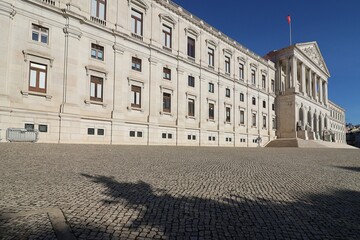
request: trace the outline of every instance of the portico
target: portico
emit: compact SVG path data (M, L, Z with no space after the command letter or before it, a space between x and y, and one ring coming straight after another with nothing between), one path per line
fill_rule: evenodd
M329 113L327 87L328 89L328 79L330 75L316 42L298 44L276 51L271 52L266 56L276 63L277 71L276 87L277 95L277 111L276 115L279 116L277 120L277 136L280 138L297 138L323 140L324 136L323 132L327 127Z

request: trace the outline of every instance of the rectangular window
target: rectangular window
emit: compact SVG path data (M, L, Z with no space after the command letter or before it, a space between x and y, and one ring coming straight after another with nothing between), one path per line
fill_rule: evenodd
M167 134L166 133L162 133L162 138L165 139L166 139Z
M187 46L187 50L188 56L191 56L189 57L195 58L195 40L193 39L194 38L188 37Z
M91 101L95 101L102 102L103 100L103 79L99 77L93 76L91 76L90 89L90 99Z
M196 140L196 135L192 135L192 140Z
M256 83L256 75L255 70L251 70L251 82L254 86Z
M37 92L46 93L47 77L47 66L45 65L40 64L32 62L30 62L29 87L29 91L33 91Z
M163 25L163 31L162 29L163 39L163 46L168 47L166 48L171 48L172 46L172 28L169 27L165 25Z
M172 134L170 133L168 133L168 139L172 139Z
M230 96L230 89L228 88L226 88L226 92L225 96L229 98Z
M214 104L213 103L209 103L209 112L208 116L209 114L209 119L213 120L214 118Z
M242 93L240 93L240 102L244 102L244 94Z
M230 74L230 57L226 56L225 57L225 72L229 74Z
M276 121L274 117L272 120L272 128L275 129L276 129Z
M266 89L266 76L264 75L262 75L262 88L265 89Z
M266 128L267 126L267 122L266 124L267 120L266 122L266 116L263 116L263 128Z
M32 40L38 42L45 43L43 44L48 44L49 33L49 29L38 25L32 24Z
M209 83L209 91L210 93L214 93L214 84L213 83Z
M188 86L193 87L195 87L195 78L192 76L188 76Z
M137 131L137 137L138 137L142 138L143 134L143 132L141 131Z
M40 124L39 124L38 128L39 132L48 132L48 125Z
M242 81L244 78L244 65L243 64L239 64L239 77Z
M263 108L266 108L266 101L263 101Z
M272 104L272 110L275 111L275 104Z
M188 140L191 140L192 135L188 135Z
M135 35L143 36L143 15L142 13L137 11L133 9L131 9L131 29L132 33L137 34Z
M130 131L129 134L130 137L135 137L135 131Z
M141 72L141 66L142 62L141 59L134 57L132 57L132 70L138 71Z
M34 131L35 127L34 129L34 124L29 123L25 123L24 128L29 131Z
M171 111L171 94L167 93L163 93L163 112L170 113Z
M104 129L97 129L97 135L103 136L104 134Z
M141 108L141 87L132 85L131 88L131 98L132 96L131 103L131 107L140 108Z
M99 60L104 60L104 47L93 43L91 45L91 57Z
M212 67L214 67L214 49L213 49L209 47L208 50L208 65Z
M95 128L88 128L87 130L87 134L90 135L95 135Z
M190 116L194 117L195 115L195 101L194 99L190 99L189 97L188 102L188 116Z
M230 116L231 112L231 108L230 107L226 107L226 122L230 122L231 120L231 114Z
M273 80L271 80L271 91L274 92L275 92L275 81Z
M171 70L169 68L165 68L164 66L163 71L163 78L167 80L171 80Z
M106 20L106 0L91 0L92 2L91 11L91 15L94 17L98 18L102 20Z
M256 114L254 113L252 113L252 127L256 127Z
M240 124L244 125L245 123L245 115L243 110L240 110Z
M252 97L252 104L255 105L256 105L256 98L254 97Z

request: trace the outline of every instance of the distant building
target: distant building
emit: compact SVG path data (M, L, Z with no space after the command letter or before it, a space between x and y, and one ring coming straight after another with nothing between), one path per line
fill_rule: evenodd
M298 44L273 52L262 58L196 17L171 1L155 0L84 0L80 1L60 0L0 0L0 48L3 56L0 60L0 70L2 74L0 81L0 125L2 142L7 128L23 128L39 131L39 142L126 144L256 147L260 141L263 145L276 138L298 138L345 142L345 114L343 109L328 101L328 79L330 75L316 42ZM337 118L331 111L342 116Z
M352 126L347 129L346 138L347 144L360 148L360 126Z

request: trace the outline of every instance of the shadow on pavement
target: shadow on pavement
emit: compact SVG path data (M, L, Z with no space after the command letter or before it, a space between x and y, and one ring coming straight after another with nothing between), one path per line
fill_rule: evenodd
M338 168L352 171L359 172L360 172L360 167L354 167L340 166L336 166L336 168Z
M120 231L135 232L146 238L154 237L154 233L144 232L147 226L155 228L166 238L173 239L178 237L200 239L208 238L215 239L243 238L252 239L270 238L281 239L287 238L308 239L331 239L335 238L344 239L359 239L360 232L360 193L353 191L335 191L324 194L315 194L303 197L294 202L274 202L263 199L251 199L233 195L218 201L197 197L187 197L180 194L170 195L166 191L157 189L146 182L140 181L135 183L127 182L118 182L112 177L81 174L85 177L98 184L103 185L107 189L103 192L107 197L103 201L103 205L126 203L125 207L140 210L137 216Z

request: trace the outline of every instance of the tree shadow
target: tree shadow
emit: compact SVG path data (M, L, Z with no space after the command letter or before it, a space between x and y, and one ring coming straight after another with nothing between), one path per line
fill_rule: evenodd
M279 201L275 202L264 199L252 199L236 195L232 195L219 201L206 198L206 194L203 198L197 197L190 197L179 195L172 196L162 189L157 189L146 182L140 181L135 183L127 182L118 182L112 177L81 174L96 183L104 186L106 198L102 201L104 205L113 204L126 204L125 208L130 208L138 212L135 218L125 225L127 232L136 232L147 239L155 236L148 232L143 233L147 227L156 228L162 235L169 239L181 238L188 239L262 239L266 238L283 239L293 238L298 239L360 239L360 193L353 191L335 191L324 194L314 194L303 197L294 202Z
M358 172L360 172L360 167L355 167L341 166L334 166L337 168L348 170Z

